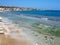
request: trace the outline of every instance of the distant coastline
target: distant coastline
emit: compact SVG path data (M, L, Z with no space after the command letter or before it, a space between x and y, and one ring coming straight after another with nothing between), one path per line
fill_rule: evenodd
M31 10L39 10L41 9L35 8L29 8L19 7L7 6L0 6L0 12L7 11L20 11Z

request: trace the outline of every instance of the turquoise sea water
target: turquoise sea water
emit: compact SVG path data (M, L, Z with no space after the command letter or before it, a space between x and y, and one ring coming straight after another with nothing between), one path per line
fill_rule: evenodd
M8 13L10 13L19 15L22 14L31 14L44 16L49 16L60 17L60 11L58 10L42 10L38 11L12 11Z
M60 11L56 10L52 11L54 10L41 10L39 11L15 11L5 12L5 14L10 14L19 15L23 14L24 15L35 17L39 18L44 17L50 19L48 20L53 20L60 21Z
M56 11L55 9L55 11L49 10L41 10L39 11L12 11L0 13L1 16L9 18L10 20L14 20L16 24L17 23L20 21L25 22L32 24L30 23L40 22L52 24L56 25L60 25L60 11ZM49 20L45 21L47 20L42 20L39 18L47 18Z

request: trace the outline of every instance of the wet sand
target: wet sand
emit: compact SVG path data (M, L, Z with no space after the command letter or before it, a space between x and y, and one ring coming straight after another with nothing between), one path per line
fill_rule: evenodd
M14 36L13 38L9 36L5 36L4 34L0 34L0 45L34 45L29 41L25 39L27 38L23 38L21 35L19 38L18 40L16 36L16 39Z

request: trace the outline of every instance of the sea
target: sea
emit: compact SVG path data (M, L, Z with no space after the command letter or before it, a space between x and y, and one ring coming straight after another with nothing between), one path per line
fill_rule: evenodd
M12 11L0 12L0 16L6 17L10 19L11 20L15 20L16 23L20 21L25 22L27 22L31 24L37 22L41 22L49 24L57 25L60 26L60 10L34 10L30 11L26 10L27 11Z

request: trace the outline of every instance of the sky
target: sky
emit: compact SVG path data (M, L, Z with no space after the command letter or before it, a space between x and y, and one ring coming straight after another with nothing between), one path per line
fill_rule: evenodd
M43 9L46 10L44 9L49 10L60 10L60 0L0 0L0 5L3 5L12 6L22 7L26 7L37 8Z

